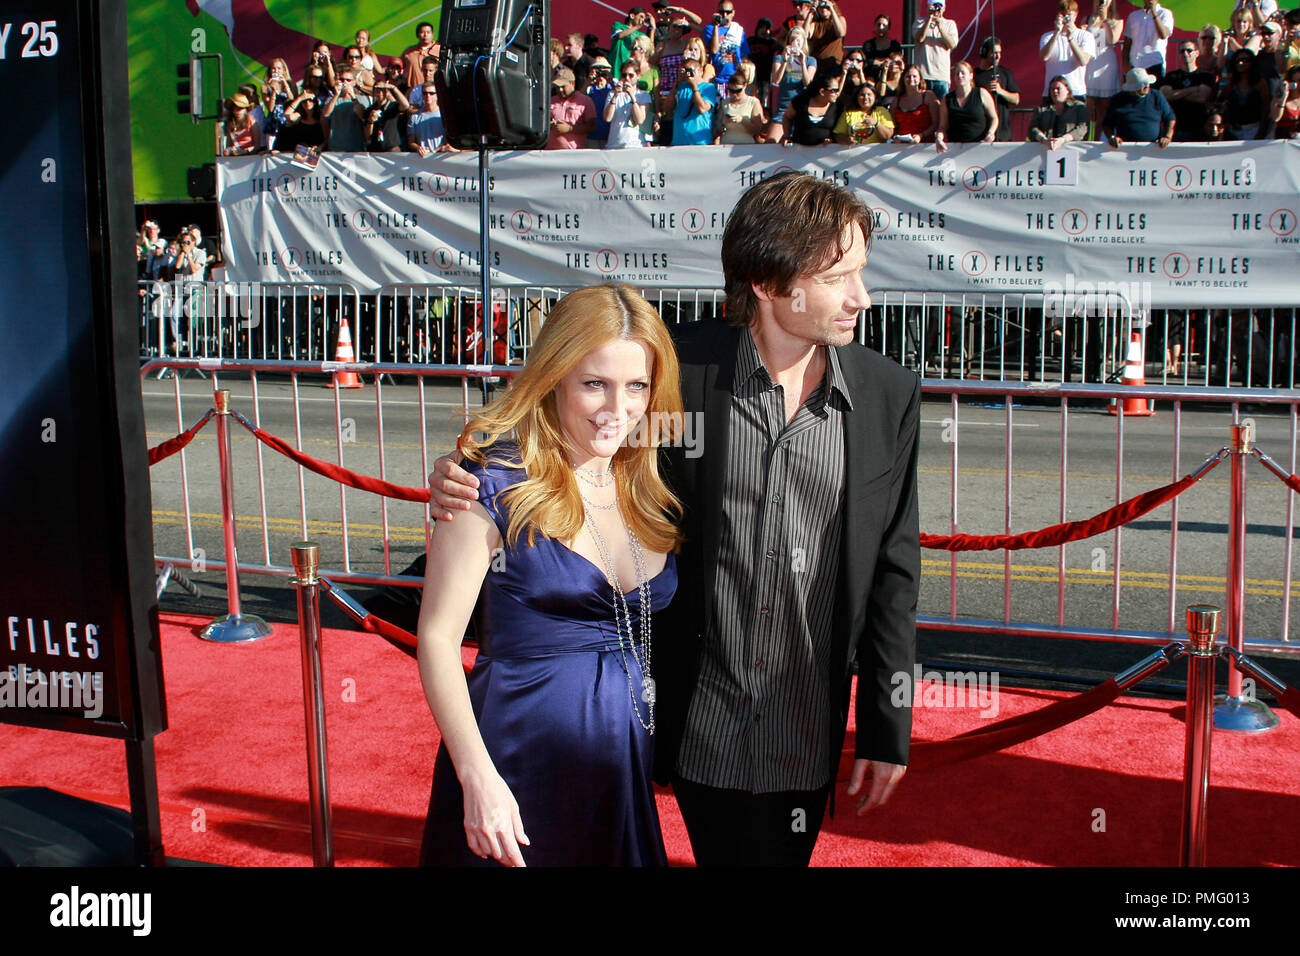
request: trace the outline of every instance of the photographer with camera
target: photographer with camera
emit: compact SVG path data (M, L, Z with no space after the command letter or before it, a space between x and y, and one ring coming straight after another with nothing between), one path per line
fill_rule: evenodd
M699 145L709 145L712 141L712 113L718 102L717 86L706 78L702 65L693 60L686 60L683 66L675 94L672 141L672 146Z
M552 79L550 109L551 120L550 131L546 149L578 149L587 147L587 136L594 130L596 123L596 108L590 97L577 90L576 81L573 71L564 66L554 72Z
M843 42L847 32L847 21L834 0L815 0L812 10L812 16L807 27L809 35L809 53L823 66L833 62L838 66L844 57Z
M325 85L332 90L337 90L337 79L335 65L329 44L323 40L319 40L313 47L304 76L304 86L306 81L306 73L319 69L325 73Z
M1040 55L1046 66L1043 96L1046 101L1051 80L1058 76L1064 77L1069 87L1072 97L1086 101L1087 89L1086 68L1096 53L1094 38L1087 30L1077 27L1076 21L1078 10L1077 0L1060 0L1053 30L1043 34L1040 40Z
M610 124L604 119L605 105L614 91L613 73L609 61L603 56L599 56L594 59L590 73L590 86L585 91L591 99L596 111L595 127L587 139L587 148L604 149L608 137Z
M603 118L608 128L606 149L638 148L646 145L653 130L651 103L651 94L639 88L640 73L634 60L624 64L618 81L606 101L603 112Z
M1300 135L1300 64L1291 67L1287 72L1285 81L1280 87L1270 106L1270 118L1274 127L1274 139L1293 139Z
M735 20L735 9L732 0L721 0L711 23L704 26L701 36L708 47L709 56L715 72L714 81L723 87L735 71L740 59L749 56L749 47L744 29Z
M951 68L950 52L957 46L959 35L955 21L944 17L945 0L929 0L925 17L917 19L912 26L912 37L916 48L917 64L928 89L938 98L942 98L948 91Z
M356 86L355 71L349 67L344 67L339 74L339 86L337 94L325 105L321 112L322 121L325 125L327 148L334 152L361 152L366 150L365 117L365 107L369 102L369 97L362 103L362 95Z

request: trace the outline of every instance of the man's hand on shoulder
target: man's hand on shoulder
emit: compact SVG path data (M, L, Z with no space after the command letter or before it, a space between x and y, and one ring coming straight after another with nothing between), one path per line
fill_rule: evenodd
M860 815L887 802L898 782L906 772L907 766L878 761L855 759L847 792L851 795L857 795L861 792L858 800L856 814ZM869 772L870 782L865 781Z
M434 462L434 471L427 477L431 493L431 517L435 520L451 521L455 510L468 511L478 499L478 479L459 466L460 454L453 453L441 457Z

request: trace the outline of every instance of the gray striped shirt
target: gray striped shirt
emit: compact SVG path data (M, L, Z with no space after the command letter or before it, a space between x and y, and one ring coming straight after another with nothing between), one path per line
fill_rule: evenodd
M691 704L676 770L682 777L705 785L757 793L816 789L830 782L826 761L831 708L829 678L834 598L840 559L845 460L843 415L851 406L835 348L827 348L827 376L787 425L782 387L772 382L747 329L739 339L728 424L727 468L712 614L704 633L699 680Z

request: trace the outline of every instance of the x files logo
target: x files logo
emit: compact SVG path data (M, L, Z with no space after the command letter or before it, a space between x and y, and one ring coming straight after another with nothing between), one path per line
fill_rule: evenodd
M1183 192L1192 186L1193 180L1191 170L1187 166L1179 164L1171 166L1165 171L1164 178L1166 187L1173 192Z

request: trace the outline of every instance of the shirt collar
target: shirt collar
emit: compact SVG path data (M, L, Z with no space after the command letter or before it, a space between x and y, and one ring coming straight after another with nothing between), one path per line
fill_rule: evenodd
M771 387L773 382L758 352L749 327L745 327L740 338L733 379L733 394L739 394L752 376L761 375L760 381L763 387ZM829 386L829 390L838 392L847 409L852 410L852 401L841 368L838 348L827 347L827 367L823 384Z

